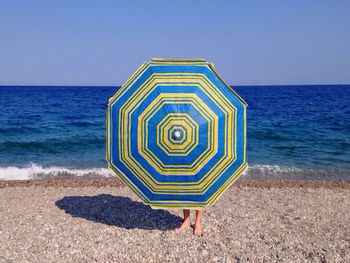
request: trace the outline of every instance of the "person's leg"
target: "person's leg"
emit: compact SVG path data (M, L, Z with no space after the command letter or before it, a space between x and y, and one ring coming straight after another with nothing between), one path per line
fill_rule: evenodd
M183 216L184 218L182 224L178 227L176 229L177 231L190 227L190 210L188 209L184 209L183 212Z
M196 210L196 217L195 224L193 226L193 234L197 236L200 236L202 233L202 226L201 221L203 214L203 210Z

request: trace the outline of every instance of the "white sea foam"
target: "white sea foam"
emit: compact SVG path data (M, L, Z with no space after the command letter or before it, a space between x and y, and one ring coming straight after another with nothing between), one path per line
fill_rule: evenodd
M249 178L256 179L299 179L304 180L308 179L313 180L320 180L318 179L327 180L350 180L350 174L348 170L333 168L335 167L328 168L326 169L302 168L291 166L270 165L264 164L256 164L254 165L250 165L248 170L243 174L243 177L249 179Z
M49 167L43 167L40 165L34 164L28 165L30 166L20 168L18 167L0 167L0 180L24 180L40 178L45 177L72 176L82 177L83 176L90 176L109 177L114 176L112 172L106 168L77 169L62 167L55 167L57 166Z
M61 177L111 177L115 176L111 171L106 168L95 168L79 169L53 166L51 167L45 167L33 163L25 167L0 167L0 180L23 180L44 178ZM344 179L349 180L350 178L349 171L333 169L322 170L310 169L304 169L291 166L285 166L262 164L256 164L248 166L250 167L243 173L243 177L249 179L249 178L256 179L258 178L263 179L325 179Z
M265 175L269 176L273 175L290 174L298 174L305 173L305 170L304 170L300 168L287 166L271 165L259 165L255 164L257 165L249 165L249 168L246 173L248 175Z

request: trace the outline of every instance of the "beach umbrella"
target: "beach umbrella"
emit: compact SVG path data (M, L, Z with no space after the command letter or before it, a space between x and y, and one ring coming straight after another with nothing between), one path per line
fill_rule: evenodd
M221 195L242 173L247 168L246 157L246 103L236 92L221 79L214 69L213 65L202 59L186 60L153 59L149 62L143 64L109 100L107 114L107 148L106 155L109 166L121 179L126 185L130 187L143 202L154 208L184 208L199 209L213 204Z

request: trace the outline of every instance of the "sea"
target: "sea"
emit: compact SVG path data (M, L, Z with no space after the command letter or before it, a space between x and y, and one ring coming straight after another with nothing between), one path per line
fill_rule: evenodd
M57 177L63 178L76 177L109 177L114 176L107 168L105 157L106 125L106 110L108 100L120 87L36 86L0 86L0 180L21 180ZM350 180L350 85L300 85L296 86L237 86L231 87L248 102L247 115L247 157L250 169L242 176L247 179L346 180Z

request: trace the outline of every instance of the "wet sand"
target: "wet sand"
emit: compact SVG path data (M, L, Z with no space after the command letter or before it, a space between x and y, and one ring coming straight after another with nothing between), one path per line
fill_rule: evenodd
M193 237L191 228L177 235L173 230L181 221L181 210L153 210L139 202L132 192L117 180L113 179L84 179L76 180L68 179L16 181L0 181L0 262L177 262L342 262L350 262L350 181L314 181L240 180L224 194L214 207L207 207L203 221L204 232L202 237Z

